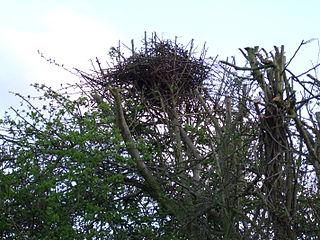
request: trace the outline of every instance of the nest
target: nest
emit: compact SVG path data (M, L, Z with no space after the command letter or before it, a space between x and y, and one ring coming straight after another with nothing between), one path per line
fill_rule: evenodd
M108 74L108 78L117 86L129 90L131 94L138 94L143 97L145 102L154 106L164 105L172 105L173 102L178 105L188 102L193 99L193 93L195 88L202 87L204 80L208 77L211 67L205 60L205 48L203 48L199 58L194 57L193 46L192 41L188 49L170 40L161 40L154 36L150 41L145 41L144 46L139 52L135 52L132 45L132 55L127 58L122 57L120 62L120 56L118 62L112 70Z

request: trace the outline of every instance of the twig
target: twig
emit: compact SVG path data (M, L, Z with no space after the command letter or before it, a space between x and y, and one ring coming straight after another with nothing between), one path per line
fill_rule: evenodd
M299 80L299 76L300 76L302 75L296 76L288 69L284 69L291 74L292 78L293 78L302 86L304 90L310 94L312 96L314 96L314 94L304 86L304 84Z
M308 73L313 70L314 70L318 67L320 66L320 63L316 65L305 72L304 72L297 76L298 77L300 77Z
M320 84L320 80L316 78L310 74L308 74L306 75L318 84Z
M269 68L273 68L274 66L270 64L271 65L264 65L257 67L252 68L250 67L251 68L245 67L240 67L226 61L221 60L220 62L219 60L220 63L225 64L232 67L236 70L247 71L251 71L265 69Z
M295 57L302 46L302 45L306 44L305 43L303 39L302 41L298 47L293 55L285 66L284 69L285 70L290 64Z

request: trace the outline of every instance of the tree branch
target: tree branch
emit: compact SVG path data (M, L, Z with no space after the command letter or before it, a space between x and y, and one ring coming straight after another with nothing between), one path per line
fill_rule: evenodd
M150 186L153 191L153 197L157 198L158 199L160 197L161 193L161 188L159 184L155 178L149 170L144 162L140 157L140 153L138 149L134 140L133 139L125 118L122 106L121 99L119 92L115 89L111 89L111 92L114 97L115 102L115 106L117 121L118 124L124 141L127 147L128 152L133 159L135 160L137 168L139 172Z
M226 61L220 60L222 61L218 61L221 63L232 67L236 70L247 71L252 71L266 69L275 67L272 64L264 65L257 67L240 67Z

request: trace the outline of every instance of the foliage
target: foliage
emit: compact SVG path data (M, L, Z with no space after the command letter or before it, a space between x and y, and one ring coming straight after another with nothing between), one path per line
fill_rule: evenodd
M149 40L145 39L143 47L137 52L132 45L131 56L126 57L119 46L110 52L115 64L105 70L97 60L97 69L89 73L78 71L83 80L75 86L76 95L69 88L56 91L41 85L34 85L42 95L43 106L38 107L31 98L20 96L27 109L14 110L15 116L6 114L1 123L0 208L3 212L0 218L0 236L4 239L251 239L317 239L320 234L319 162L320 126L319 100L320 88L319 80L308 72L300 76L294 75L288 68L291 61L286 62L283 47L274 49L271 53L257 47L241 50L248 64L243 68L232 63L205 57L205 48L197 58L192 44L187 48L174 41L162 40L155 35Z
M45 94L41 97L45 104L41 108L33 106L28 98L22 98L28 107L27 111L16 110L16 119L8 115L2 120L2 134L1 169L1 209L2 209L0 229L1 237L5 239L89 239L93 238L114 239L125 239L128 234L132 236L137 235L137 239L150 239L157 236L159 215L155 212L158 206L150 199L142 195L134 185L135 181L124 186L124 182L136 175L132 169L133 165L127 155L118 130L114 126L114 116L110 115L101 116L101 108L89 108L90 102L87 97L81 96L73 100L43 86L35 85L37 89ZM110 105L103 105L103 112L110 111Z

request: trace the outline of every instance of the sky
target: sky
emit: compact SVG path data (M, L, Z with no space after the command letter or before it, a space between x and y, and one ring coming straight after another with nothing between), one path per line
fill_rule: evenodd
M111 46L117 46L119 41L129 45L132 38L138 46L146 31L150 35L153 31L165 39L173 39L177 37L182 44L187 44L192 38L201 49L205 41L208 48L208 56L214 56L219 55L219 59L224 59L229 56L241 57L238 49L250 46L259 46L271 51L274 45L279 46L284 44L288 59L292 56L302 40L317 39L301 49L292 64L291 68L297 75L319 62L320 14L320 0L314 0L203 0L164 0L159 1L143 0L0 0L0 118L10 106L18 107L19 99L9 92L18 92L24 95L33 94L31 83L43 83L53 87L80 80L69 73L47 62L38 53L38 49L48 58L52 58L70 69L74 67L86 71L91 68L90 59L98 58L103 62L107 61L107 55Z

